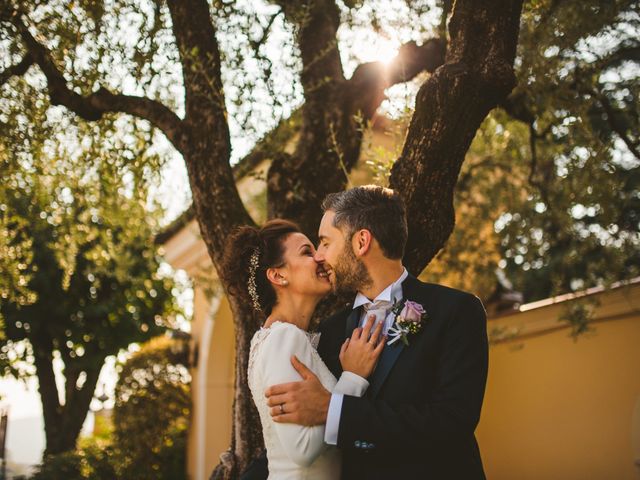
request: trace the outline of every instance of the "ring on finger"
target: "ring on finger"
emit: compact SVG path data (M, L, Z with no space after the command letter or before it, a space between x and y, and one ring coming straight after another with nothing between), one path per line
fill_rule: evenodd
M284 403L279 405L280 409L280 414L284 414L285 413L284 408Z

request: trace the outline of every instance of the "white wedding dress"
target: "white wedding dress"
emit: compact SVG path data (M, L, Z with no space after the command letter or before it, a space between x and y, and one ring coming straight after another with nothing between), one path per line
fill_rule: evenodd
M293 354L312 371L328 391L362 397L368 386L368 381L350 372L344 372L338 381L324 364L312 343L311 334L289 323L275 322L268 328L263 328L256 332L251 342L248 369L248 383L261 420L268 461L269 479L283 480L294 479L332 480L340 477L341 458L338 448L324 444L324 426L307 427L294 424L282 424L274 422L271 417L265 394L267 387L278 384L302 380L291 364L290 359Z

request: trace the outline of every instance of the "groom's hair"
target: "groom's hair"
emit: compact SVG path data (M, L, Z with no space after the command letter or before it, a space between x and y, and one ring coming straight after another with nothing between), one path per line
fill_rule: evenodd
M378 242L384 255L391 259L402 259L408 235L405 207L402 198L394 190L374 185L366 185L327 195L323 202L322 207L323 212L330 210L336 213L332 224L337 228L341 228L349 240L357 230L368 229Z

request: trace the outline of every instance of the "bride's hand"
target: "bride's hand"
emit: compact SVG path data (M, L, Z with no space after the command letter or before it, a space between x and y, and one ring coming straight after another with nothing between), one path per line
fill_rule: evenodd
M365 324L364 328L356 328L351 337L346 339L341 348L339 357L343 370L352 372L366 379L371 374L384 347L386 338L381 334L384 321L379 322L377 326L372 330L375 320L375 315L370 315Z

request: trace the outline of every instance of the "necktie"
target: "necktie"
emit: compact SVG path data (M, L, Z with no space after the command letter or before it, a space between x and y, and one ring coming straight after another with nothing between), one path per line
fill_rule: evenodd
M363 304L363 308L365 312L365 314L361 322L361 326L364 326L368 318L372 313L376 318L374 326L380 322L384 322L386 318L388 311L392 306L391 302L384 300L378 300L374 302L370 302ZM386 324L383 328L383 333L386 333Z

